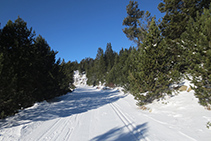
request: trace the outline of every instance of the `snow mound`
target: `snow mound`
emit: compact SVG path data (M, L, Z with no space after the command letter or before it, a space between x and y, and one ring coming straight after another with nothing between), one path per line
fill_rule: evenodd
M185 133L191 135L195 138L198 138L200 132L201 136L200 137L204 136L202 140L208 140L208 136L209 132L210 132L206 126L211 120L211 111L207 110L205 107L201 106L198 102L199 102L198 98L195 97L193 89L189 92L185 91L181 91L177 93L175 93L171 96L166 96L162 99L153 101L153 103L146 105L145 106L147 116L157 122L167 125L171 128L175 127L179 129L179 131L183 134ZM192 85L188 80L185 80L183 84L189 87ZM189 138L190 140L194 140L195 139ZM198 137L197 136L198 133Z
M83 85L87 85L87 80L88 80L85 73L81 74L80 73L77 69L75 72L74 70L74 85L76 86Z

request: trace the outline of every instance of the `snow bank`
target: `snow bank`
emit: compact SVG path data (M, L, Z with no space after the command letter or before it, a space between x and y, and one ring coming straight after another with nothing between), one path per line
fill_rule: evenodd
M171 128L176 127L174 128L178 128L179 132L185 136L189 137L190 140L197 140L206 141L210 140L210 136L211 134L210 130L206 127L207 123L211 121L211 111L210 111L206 109L197 102L199 102L198 98L195 97L193 89L189 92L185 91L177 93L176 93L172 96L167 96L163 99L153 101L153 103L146 105L147 112L150 112L146 114L152 119L158 122L165 124ZM191 85L188 80L185 80L183 84L189 87Z
M75 71L74 72L74 85L76 86L83 85L87 85L87 80L88 80L85 73L83 74L79 74L81 73L77 70Z

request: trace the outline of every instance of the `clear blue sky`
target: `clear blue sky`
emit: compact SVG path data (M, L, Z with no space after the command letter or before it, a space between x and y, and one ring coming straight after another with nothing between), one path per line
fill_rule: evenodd
M122 26L123 19L127 16L126 10L126 6L128 5L130 0L1 0L0 5L0 18L1 28L4 27L8 20L14 21L19 16L28 23L28 28L32 27L36 31L36 35L40 35L45 38L48 43L52 49L58 51L57 58L63 58L67 61L73 61L77 60L79 62L86 57L96 58L97 50L100 46L105 52L107 42L110 42L114 51L119 52L121 48L128 48L134 45L133 42L128 40L122 30L125 26ZM151 11L152 15L156 15L157 19L162 17L163 15L158 11L157 7L161 0L137 0L139 4L139 8L142 10L146 10Z

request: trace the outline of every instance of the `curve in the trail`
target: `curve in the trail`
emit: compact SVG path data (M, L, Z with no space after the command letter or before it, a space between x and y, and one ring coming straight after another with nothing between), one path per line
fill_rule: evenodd
M42 140L53 141L62 140L66 141L73 140L75 141L80 140L88 140L92 141L109 140L127 140L136 141L140 139L141 133L137 134L138 131L136 125L132 122L128 118L117 106L115 102L125 97L125 95L121 94L116 90L109 90L105 91L96 89L91 87L83 86L77 88L73 93L60 97L56 98L50 102L47 106L41 104L42 106L38 106L27 110L20 114L17 119L21 121L21 120L30 119L29 123L25 124L24 129L21 129L21 133L18 140L44 141ZM41 115L39 115L37 110L39 110Z

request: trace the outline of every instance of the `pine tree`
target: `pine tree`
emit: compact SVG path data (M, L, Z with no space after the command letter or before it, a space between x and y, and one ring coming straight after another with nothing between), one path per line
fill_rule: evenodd
M98 79L101 83L101 84L105 82L106 69L106 65L104 55L103 53L100 57L100 58L98 66L99 70L98 71L98 76L97 74L98 78Z
M162 0L164 1L159 4L158 9L163 13L165 13L165 15L160 25L160 26L163 36L167 37L171 39L175 39L180 38L181 34L186 30L186 28L189 18L191 17L195 19L197 11L201 13L203 8L209 8L210 1L208 0L166 0Z
M132 48L131 47L128 51L128 49L124 49L122 48L119 53L120 54L116 54L115 57L114 61L114 65L110 71L109 71L107 75L106 80L107 85L112 86L121 86L128 90L129 81L128 80L128 75L130 74L128 74L130 67L129 68L129 63L128 58L131 52Z
M203 8L208 8L210 3L210 1L202 0L191 0L193 1L187 0L162 0L164 1L159 4L158 8L162 13L166 13L162 20L159 26L160 29L162 34L165 38L169 47L171 48L170 54L173 58L172 62L174 63L175 69L177 69L182 74L186 72L189 66L188 62L184 60L186 55L185 53L186 53L185 49L179 45L180 39L181 34L185 32L189 19L192 18L195 20L197 11L201 14L203 13Z
M105 80L106 70L105 57L104 52L102 48L98 48L97 53L95 60L93 60L91 65L90 66L90 67L87 72L88 72L87 76L88 78L88 82L86 82L90 85L96 85L100 83L98 82L104 83Z
M120 85L124 87L126 89L124 90L129 90L129 79L128 81L129 71L130 71L132 67L131 64L132 64L130 60L130 56L135 49L134 47L131 47L127 50L126 48L123 53L120 54L120 69L122 73L122 76L120 78Z
M34 92L34 96L37 101L41 101L45 99L47 99L53 96L48 96L50 95L54 95L50 92L53 90L54 90L53 84L52 84L54 77L52 74L52 70L54 69L55 61L55 54L56 56L57 52L52 51L46 40L40 35L37 37L36 37L34 45L34 54L33 59L34 57L33 66L33 70L31 71L34 77L33 78L33 85L34 85L36 89Z
M31 72L32 64L30 63L32 60L31 54L32 46L34 38L34 34L31 29L27 29L27 25L19 16L18 19L13 23L12 21L8 21L8 22L4 28L2 29L0 42L1 44L1 51L3 52L4 56L3 67L2 72L1 81L4 81L2 86L2 90L6 96L4 100L5 102L7 101L10 108L6 108L4 109L6 114L8 115L14 112L16 109L30 105L31 105L32 100L33 102L35 100L31 97L33 89L32 80L33 77L30 72Z
M192 88L195 90L195 94L199 99L200 104L205 105L211 104L211 51L211 20L210 14L211 12L211 6L210 9L204 9L203 14L198 13L195 19L192 18L191 17L186 30L187 31L182 34L181 42L181 46L186 49L186 56L187 54L186 60L189 64L189 72L193 77L192 82L196 86Z
M5 97L5 96L1 91L0 94L0 104L1 102L0 107L0 112L1 110L0 115L0 119L5 117L5 114L3 109L2 108L2 103L4 103ZM3 64L3 53L0 53L0 79L1 81L0 83L1 87L0 85L0 90L2 90L2 86L1 88L3 81L2 83L3 80L1 78L2 78L2 74Z
M112 49L111 43L107 43L105 54L105 58L106 68L107 72L109 72L113 66L114 64L115 54L113 50Z
M149 30L144 41L143 40L142 48L139 48L139 50L135 50L130 54L134 56L132 61L134 67L131 71L129 75L130 83L130 89L135 96L136 99L139 100L139 104L142 104L150 102L163 96L167 93L171 93L169 88L168 87L171 82L171 63L170 65L171 60L169 54L169 50L164 39L160 35L161 33L153 18ZM141 93L145 93L146 94L141 94Z
M45 39L39 36L35 39L35 32L32 32L32 28L28 29L27 23L19 17L13 22L9 20L5 27L1 30L0 35L0 100L0 118L3 118L9 115L11 115L18 111L18 109L27 107L32 105L34 102L52 98L63 94L67 91L69 84L73 81L71 77L72 72L67 72L66 66L60 64L60 60L56 62L55 55L58 53L51 50Z
M73 67L71 62L69 61L66 63L64 59L63 59L61 64L59 65L60 67L59 80L59 84L61 92L60 95L65 94L68 92L71 92L71 89L75 87L72 85L73 81L73 70L72 66Z
M120 74L121 76L120 71L118 67L119 57L117 53L116 52L113 62L113 66L110 70L108 69L106 77L106 84L111 87L114 87L115 85L117 86L119 84L118 79Z
M97 81L96 68L95 69L96 64L94 59L90 58L89 61L89 66L87 70L86 71L86 75L88 79L87 82L88 85L93 85L94 87L97 83Z
M136 1L130 1L126 8L128 16L123 20L123 25L127 26L127 27L123 29L123 31L129 39L135 42L139 46L141 42L145 37L146 31L148 30L149 24L152 18L150 13L147 10L146 12L142 11L138 8L138 2Z

